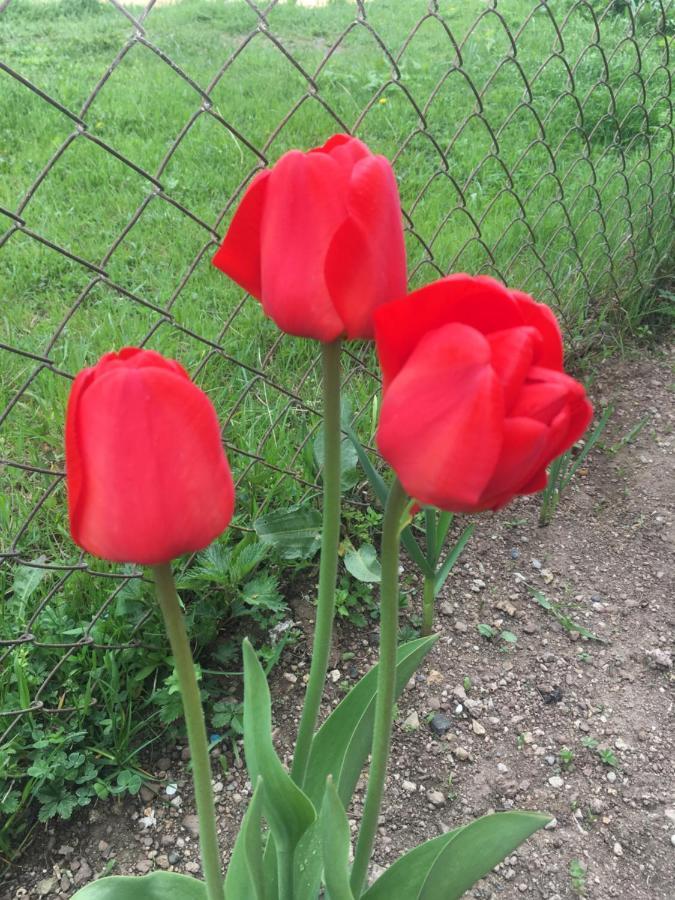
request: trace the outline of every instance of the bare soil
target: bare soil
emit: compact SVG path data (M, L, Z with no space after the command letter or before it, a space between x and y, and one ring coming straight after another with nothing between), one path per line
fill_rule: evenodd
M531 839L469 893L474 898L565 900L572 897L671 900L675 897L675 677L672 665L675 631L675 348L661 348L656 356L603 364L592 391L597 404L617 406L602 442L566 492L551 526L538 527L539 499L522 499L497 515L484 517L439 601L436 626L441 639L401 697L375 867L386 867L404 850L487 811L519 808L549 811L556 821ZM196 874L200 872L188 773L180 746L149 762L158 781L139 798L86 810L71 822L40 826L28 851L0 885L0 897L70 897L77 888L102 872L139 873L161 868ZM278 747L288 760L303 696L302 677L308 669L308 646L303 640L284 655L273 682ZM328 707L375 661L377 634L347 627L338 630L333 671L325 694ZM224 847L229 847L251 790L241 760L226 758L213 768ZM535 601L535 589L556 605L557 611L602 640L588 638ZM479 623L516 635L515 643L479 635ZM411 614L417 611L419 595L413 572L406 572ZM357 829L364 787L363 778L350 814ZM644 425L629 442L625 439L641 421Z

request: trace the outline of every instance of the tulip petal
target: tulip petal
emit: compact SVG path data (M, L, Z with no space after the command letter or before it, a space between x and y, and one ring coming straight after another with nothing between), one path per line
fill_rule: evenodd
M84 466L77 426L81 397L96 376L96 368L88 368L81 371L76 377L71 388L68 400L65 429L65 449L67 473L67 500L69 517L73 538L78 545L82 545L79 533L79 516L84 480Z
M323 146L310 151L310 153L325 153L331 156L345 171L348 178L351 174L352 170L360 160L373 156L365 144L358 139L345 134L335 134Z
M325 281L325 264L328 248L338 228L346 218L347 177L340 165L327 154L290 151L281 158L270 173L262 231L262 300L265 311L284 332L331 342L344 332L344 324L334 307Z
M527 418L507 418L504 423L503 434L503 443L494 474L484 491L482 508L497 509L504 505L514 496L521 493L523 486L528 484L542 466L542 459L549 437L549 429L543 423Z
M74 539L89 552L113 561L156 564L205 547L227 527L233 511L234 491L230 472L223 453L216 413L208 397L187 379L163 367L113 367L86 383L74 396L72 417L69 409L68 440L76 455L68 454L69 489L75 476L71 526Z
M406 256L402 224L402 216L395 176L388 161L384 157L371 155L357 163L352 172L347 202L348 218L338 229L330 246L326 260L326 281L334 304L345 326L347 338L373 338L373 312L376 307L388 301L404 296L406 289Z
M538 345L542 341L536 329L529 327L519 327L492 333L487 336L492 352L492 365L499 377L505 393L505 407L507 414L515 403L519 392L526 378Z
M426 286L402 299L383 305L375 314L375 327L377 346L385 386L395 377L424 335L428 332L453 322L466 324L484 334L524 325L524 320L517 303L509 291L494 279L483 276L453 275Z
M554 313L546 304L538 303L530 296L520 291L512 290L511 293L517 302L526 324L537 329L543 340L538 346L535 355L535 361L537 365L561 371L563 366L563 344L561 331Z
M458 512L474 509L492 476L501 451L503 418L503 392L490 362L491 352L487 340L475 329L459 324L451 324L436 330L422 339L401 370L385 391L376 441L382 454L392 466L407 492L420 503Z
M261 226L270 172L266 170L256 175L247 189L235 213L221 246L212 259L212 263L258 300L261 300Z

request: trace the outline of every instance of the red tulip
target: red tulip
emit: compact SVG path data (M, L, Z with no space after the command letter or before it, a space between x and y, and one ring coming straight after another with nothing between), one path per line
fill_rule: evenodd
M592 418L592 408L582 385L564 373L562 340L556 318L549 308L521 292L509 290L491 278L456 275L435 282L376 312L376 342L384 378L384 393L377 438L381 453L397 474L405 490L420 503L460 513L500 508L518 494L531 494L546 487L546 466L582 436Z
M118 353L106 353L96 365L80 372L73 383L68 403L65 440L68 505L73 541L88 552L108 560L151 565L166 562L185 553L204 548L227 527L232 515L234 499L232 476L222 446L218 421L211 401L178 363L152 351L126 347Z
M295 150L285 153L273 167L258 174L248 188L212 263L261 301L265 312L284 332L328 342L342 336L349 338L373 338L373 312L379 305L406 294L406 264L401 212L396 182L390 163L384 156L373 155L363 142L346 135L335 135L322 146L306 153Z

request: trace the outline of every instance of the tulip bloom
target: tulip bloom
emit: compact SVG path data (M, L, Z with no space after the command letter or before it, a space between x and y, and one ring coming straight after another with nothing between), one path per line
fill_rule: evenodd
M420 503L455 512L473 512L502 507L516 495L533 493L546 487L546 466L582 436L592 417L592 408L582 385L563 372L563 350L560 330L552 310L523 293L507 289L491 278L457 275L439 280L376 312L376 342L384 379L384 393L377 437L379 449L396 473L408 494Z
M226 528L232 516L234 500L232 476L222 446L218 421L213 405L178 363L150 350L126 348L117 353L106 353L95 366L81 371L75 379L68 402L66 428L66 471L70 528L75 543L92 554L113 561L152 565L166 562L185 553L203 549Z
M265 312L286 333L330 342L340 337L373 338L373 312L379 305L406 294L406 263L400 204L394 173L386 157L372 154L364 143L346 135L335 135L320 147L305 153L293 150L283 155L273 167L258 174L249 185L212 263L260 301Z

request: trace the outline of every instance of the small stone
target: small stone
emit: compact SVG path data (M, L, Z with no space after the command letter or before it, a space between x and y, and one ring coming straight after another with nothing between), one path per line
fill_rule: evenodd
M342 676L340 670L334 669L329 672L329 677L331 681L335 684L339 682Z
M193 874L198 874L200 870L200 864L195 861L190 861L185 864L185 869L188 873Z
M178 785L174 783L166 785L165 791L166 795L171 798L177 794L178 789Z
M157 856L155 861L158 867L164 870L168 869L170 865L169 860L167 856L163 854Z
M195 837L199 837L199 820L198 816L193 814L189 814L184 817L182 823L183 827L191 833Z
M620 844L618 841L613 844L613 852L615 856L619 857L623 857L624 853L621 843Z
M615 772L613 771L609 771L606 776L607 781L613 784L614 783L616 782L617 776Z
M110 850L110 845L104 840L100 840L98 843L98 851L103 855L108 855Z
M54 891L57 882L55 877L51 877L40 880L36 887L39 898L46 896Z
M594 797L590 800L589 807L591 811L594 815L600 815L604 810L604 804L600 797Z
M629 746L623 738L620 737L615 740L615 748L621 751L625 751L629 750Z
M157 768L159 772L164 772L168 771L171 765L171 760L167 757L163 757L158 760L157 764Z
M673 833L670 838L671 842L672 845L675 846L675 833Z
M80 866L75 875L73 880L74 880L75 885L82 885L91 880L93 875L92 870L86 860L82 859L80 862Z
M153 866L152 861L146 858L138 861L135 867L137 872L141 874L146 874L150 872Z
M563 787L564 783L563 779L559 776L553 776L548 779L549 784L555 789L559 789Z
M515 617L517 610L513 603L505 599L501 600L495 604L495 608L505 613L510 617Z
M180 854L175 851L173 851L168 854L168 860L171 865L175 865L179 862L181 858Z
M298 680L296 674L289 672L283 672L283 678L291 684L295 684Z
M465 633L468 631L468 627L467 623L461 620L456 620L454 623L454 630L460 633Z
M658 668L667 669L673 669L673 664L672 655L670 651L658 647L645 651L645 655L653 660L653 661Z
M444 795L441 791L435 790L431 790L427 792L427 798L434 806L439 807L445 805L446 799Z
M417 789L417 785L409 780L404 780L402 783L402 787L405 792L410 793L414 793Z
M182 749L181 754L181 759L184 763L190 760L191 754L189 746L186 746Z
M542 568L542 563L537 559L532 559L531 563L533 568L537 570L541 570Z
M405 719L402 726L404 730L411 731L417 730L420 726L420 722L418 714L416 711L412 711Z
M452 751L454 756L461 761L466 761L470 759L470 754L463 746L458 746Z
M474 733L479 736L485 736L486 730L482 724L476 720L472 720L472 729Z
M439 737L445 735L452 727L452 721L445 715L441 713L436 713L432 718L430 724L431 731Z
M497 766L497 771L501 774L505 774L509 771L507 766L503 763L498 763Z

